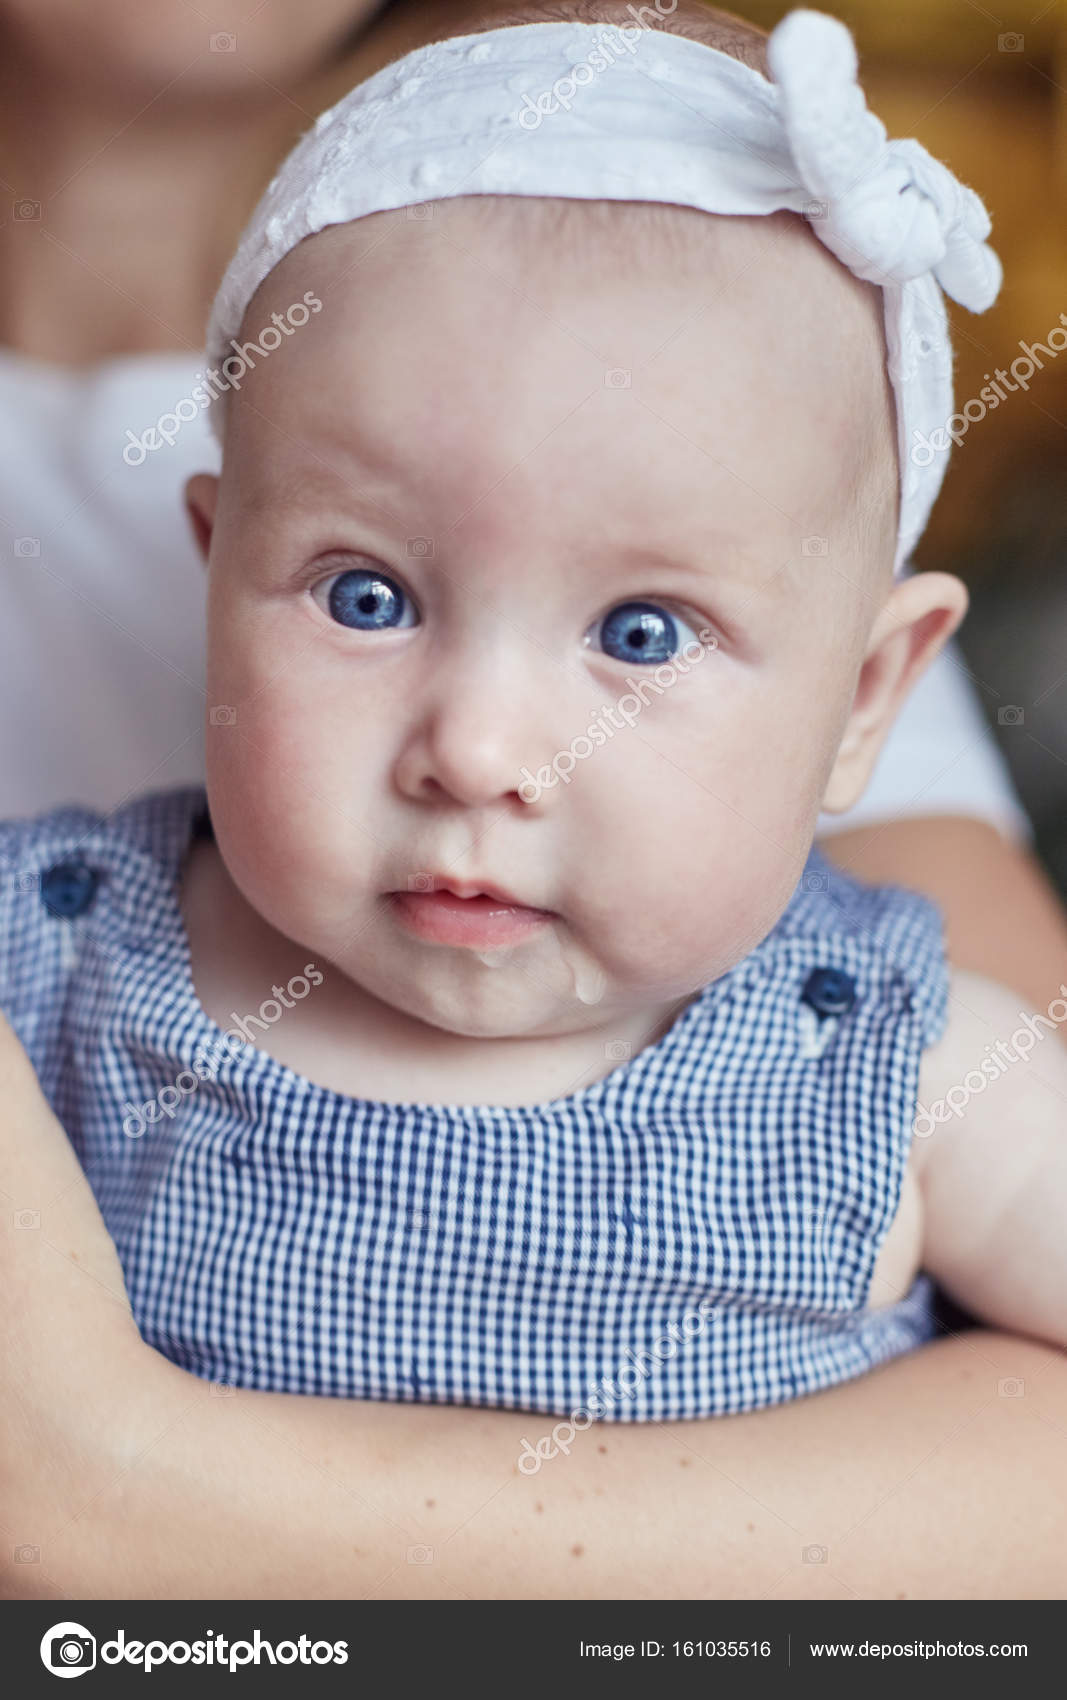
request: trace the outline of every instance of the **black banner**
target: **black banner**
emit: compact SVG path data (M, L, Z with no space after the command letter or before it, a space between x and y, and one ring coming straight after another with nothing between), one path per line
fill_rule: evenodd
M969 1681L981 1664L1004 1693L1022 1693L1054 1676L1058 1687L1064 1608L1057 1602L377 1602L67 1602L9 1602L0 1606L10 1694L56 1694L55 1682L85 1679L84 1700L96 1693L187 1691L192 1680L198 1693L239 1694L292 1670L308 1693L350 1693L363 1682L409 1694L415 1684L475 1684L475 1693L548 1679L580 1684L584 1693L616 1692L623 1669L674 1693L707 1692L725 1681L728 1695L789 1693L792 1681L850 1694L886 1669L922 1693L940 1691L954 1673Z

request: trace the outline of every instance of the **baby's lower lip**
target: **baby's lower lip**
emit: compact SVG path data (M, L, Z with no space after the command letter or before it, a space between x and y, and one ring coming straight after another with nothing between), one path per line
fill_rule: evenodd
M551 912L508 903L483 895L462 899L449 891L437 890L429 892L394 892L389 894L395 914L405 929L428 942L480 950L501 949L519 943L552 919Z

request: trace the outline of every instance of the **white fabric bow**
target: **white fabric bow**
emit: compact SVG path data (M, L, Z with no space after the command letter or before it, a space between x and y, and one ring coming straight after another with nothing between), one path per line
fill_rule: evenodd
M768 40L768 62L778 90L782 120L796 168L818 209L808 215L818 237L857 275L876 284L904 283L931 271L944 292L972 312L982 312L993 304L1003 276L997 255L984 243L992 228L983 204L916 140L888 141L884 125L869 110L857 81L858 61L852 37L840 21L807 9L788 14Z

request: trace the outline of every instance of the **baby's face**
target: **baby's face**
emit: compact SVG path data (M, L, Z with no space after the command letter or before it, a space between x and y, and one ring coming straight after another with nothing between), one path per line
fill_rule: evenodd
M770 931L800 877L851 702L868 630L889 586L894 482L876 313L870 298L793 218L694 220L692 235L641 265L621 265L601 241L550 240L529 209L449 201L425 219L384 213L304 242L268 279L245 316L244 341L311 290L324 306L255 369L233 397L211 552L208 785L218 845L237 887L272 925L390 1005L454 1033L487 1036L573 1032L685 997L724 972Z

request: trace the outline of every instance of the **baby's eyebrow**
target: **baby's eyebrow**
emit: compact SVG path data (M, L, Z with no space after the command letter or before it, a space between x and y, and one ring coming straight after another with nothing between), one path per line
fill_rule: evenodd
M341 512L348 506L377 509L384 518L396 512L388 498L395 498L406 482L400 472L392 473L384 466L354 457L342 467L323 457L318 466L293 468L266 476L260 489L254 490L257 507L279 506L287 510L305 510L312 513L320 512L325 504Z
M737 536L695 528L692 547L668 546L656 541L599 539L590 548L583 545L578 552L590 572L625 568L657 580L687 581L717 593L733 594L747 601L758 590L785 596L812 563L756 555ZM268 497L255 503L258 518L263 519L273 510L321 520L328 515L342 528L347 520L367 529L366 542L371 553L406 535L404 516L388 498L396 492L379 485L383 499L377 500L372 487L338 489L319 480L300 478L272 486ZM463 552L463 541L451 539L448 527L440 535L438 553ZM339 536L337 549L346 549Z
M676 520L660 535L612 534L611 529L583 542L578 553L591 573L623 567L658 580L686 581L733 604L737 617L756 597L766 609L768 596L776 603L809 586L813 570L827 563L801 557L800 544L791 549L781 540L767 549L755 550L748 535L707 521L712 517L695 515L688 536ZM424 480L403 455L394 461L386 448L375 452L348 428L340 435L330 432L323 443L324 453L309 464L263 468L262 488L253 488L250 506L259 520L276 513L314 521L334 520L340 529L348 521L367 528L366 551L372 555L413 530L403 510ZM444 527L438 537L438 559L449 551L451 527ZM421 521L413 529L421 534L426 525ZM336 548L345 548L339 532Z
M780 586L783 592L792 581L790 575L781 568L789 562L779 563L769 557L759 557L736 535L698 530L691 545L683 549L668 549L655 544L627 543L605 546L605 552L615 560L664 576L700 577L718 589L750 593L757 588Z
M345 491L386 498L418 484L418 463L408 447L391 444L384 433L375 431L371 421L355 422L350 415L341 420L317 409L313 415L290 420L284 433L270 430L264 438L257 433L246 464L246 477L257 506L279 503L285 506L314 509L322 498L339 507Z
M426 529L422 523L407 522L404 514L418 494L398 467L394 473L380 463L346 458L342 463L318 454L279 464L270 458L253 465L242 479L242 505L248 522L255 527L289 526L299 530L354 523L371 529L382 542L395 535L403 537Z

